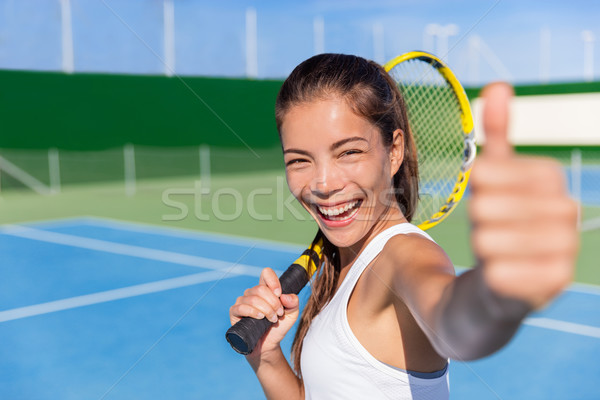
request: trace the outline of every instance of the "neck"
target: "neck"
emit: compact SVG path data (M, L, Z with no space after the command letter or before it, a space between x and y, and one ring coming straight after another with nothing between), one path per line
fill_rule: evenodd
M339 248L340 264L342 270L352 265L358 256L375 236L392 226L402 223L408 222L397 204L394 204L394 206L388 207L366 235L356 243L348 247Z

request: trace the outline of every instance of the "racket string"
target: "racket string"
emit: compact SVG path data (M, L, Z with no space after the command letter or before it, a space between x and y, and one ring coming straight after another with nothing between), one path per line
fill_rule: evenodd
M417 148L419 168L420 189L420 200L413 222L418 225L431 217L443 206L453 190L463 162L464 138L461 117L462 110L453 89L439 71L426 62L415 59L398 64L389 72L398 84L406 102L411 131L414 137Z

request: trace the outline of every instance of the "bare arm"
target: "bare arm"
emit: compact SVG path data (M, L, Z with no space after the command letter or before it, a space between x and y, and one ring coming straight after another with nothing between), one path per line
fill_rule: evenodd
M527 302L512 298L503 297L492 291L483 280L483 268L474 268L455 279L444 291L440 302L434 310L431 316L432 322L432 331L429 336L437 351L445 357L461 360L470 360L484 357L496 351L506 344L516 332L522 321L533 308Z
M510 340L528 313L544 305L557 294L569 281L564 265L559 260L547 260L537 264L530 264L514 261L502 266L486 263L455 277L450 262L439 247L426 239L418 238L397 246L390 256L402 259L403 264L409 267L396 270L393 283L394 292L398 294L411 311L417 322L439 354L444 357L462 360L471 360L487 356L500 348ZM405 257L413 249L412 256Z
M451 263L443 252L438 246L424 238L413 239L396 244L384 262L397 263L399 258L405 267L395 269L393 288L407 306L435 349L442 357L463 360L469 360L483 357L492 353L508 342L514 334L525 316L532 308L529 304L513 298L503 298L490 289L483 276L484 268L474 268L455 278ZM411 255L407 257L409 250L413 250Z
M485 154L476 161L471 178L471 198L469 204L469 214L472 225L471 239L478 266L455 279L448 270L449 260L431 244L422 244L423 251L417 251L411 267L399 272L394 282L395 287L440 355L463 360L483 357L495 351L508 342L528 313L545 305L569 283L574 268L578 244L578 235L576 227L576 206L567 194L564 177L558 164L547 159L528 158L515 155L507 140L508 104L512 90L508 85L496 84L484 89L484 125L486 133Z
M269 353L264 353L257 357L252 355L247 356L247 360L252 367L260 382L267 399L286 399L297 400L304 399L304 387L300 380L295 374L287 361L280 347L273 350Z
M298 296L291 294L281 294L281 287L278 277L272 269L266 267L261 274L259 285L246 290L243 296L239 297L236 302L230 309L230 317L232 325L244 317L261 319L265 317L275 323L256 346L252 353L245 357L257 375L267 399L278 400L304 400L304 388L300 379L296 376L286 359L280 347L280 343L297 319L299 312L299 303Z

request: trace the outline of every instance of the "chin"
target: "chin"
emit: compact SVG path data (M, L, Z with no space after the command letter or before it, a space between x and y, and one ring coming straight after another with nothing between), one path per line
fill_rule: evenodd
M324 232L328 240L334 245L339 248L344 248L349 247L357 243L359 241L352 238L343 238L338 236L340 235L332 234L330 233L332 232Z
M337 247L342 248L350 247L355 245L366 237L370 231L369 227L362 224L356 220L353 224L344 228L332 229L320 223L319 224L320 229L330 242Z

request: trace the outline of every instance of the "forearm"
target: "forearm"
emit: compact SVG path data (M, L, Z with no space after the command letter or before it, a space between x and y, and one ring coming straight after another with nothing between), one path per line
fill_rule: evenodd
M527 303L514 299L501 297L492 291L485 281L483 268L474 268L458 277L447 287L437 308L434 325L432 341L437 351L444 356L460 360L467 360L479 358L489 355L507 343L515 333L521 322L532 309Z
M263 354L260 359L252 357L252 355L248 356L247 359L260 382L267 399L274 400L280 399L291 400L300 400L304 399L304 391L302 382L293 371L280 348L268 354Z

